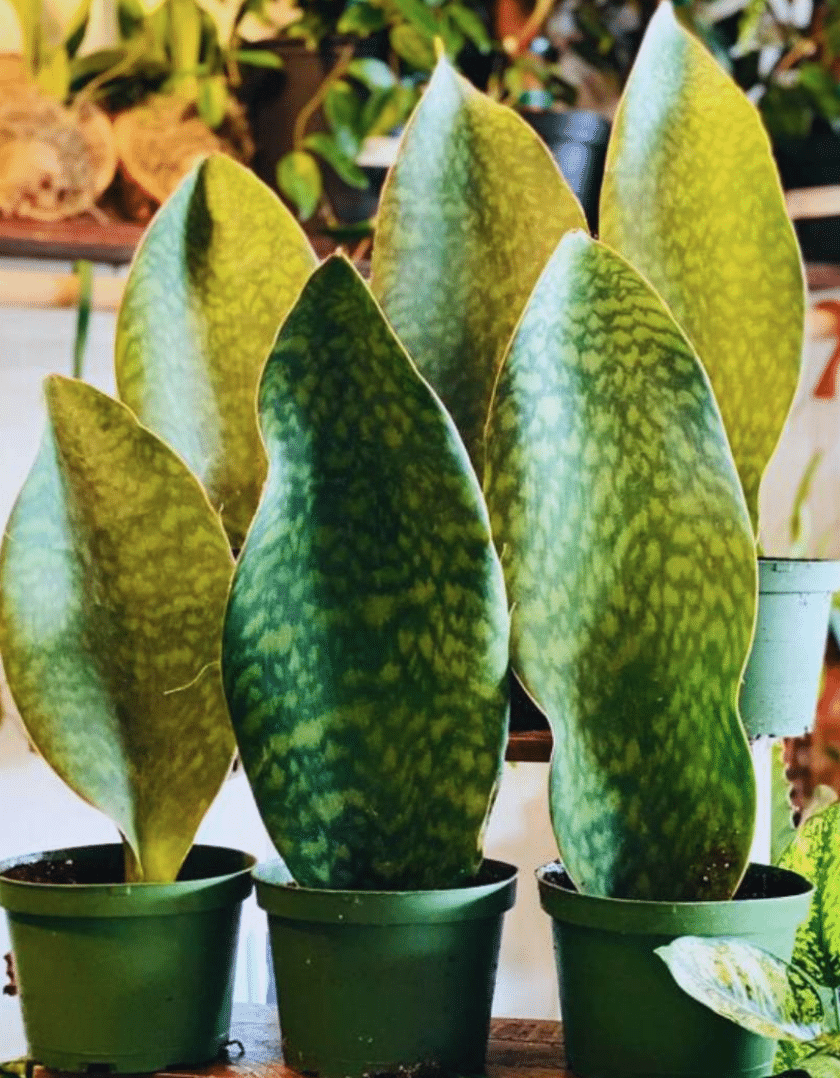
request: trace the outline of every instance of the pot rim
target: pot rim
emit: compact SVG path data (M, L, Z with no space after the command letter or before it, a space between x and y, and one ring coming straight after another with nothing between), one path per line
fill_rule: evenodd
M759 590L763 593L809 592L816 593L832 593L840 589L840 560L830 559L812 559L776 558L758 557L759 577Z
M549 872L566 872L561 861L555 861L536 869L541 906L555 920L580 926L629 934L653 934L672 935L697 934L697 919L703 919L703 935L743 935L760 917L763 927L774 917L787 923L794 914L801 920L805 918L815 887L801 874L775 866L751 863L746 871L758 869L775 877L795 890L779 895L737 900L679 902L614 898L584 894L545 878Z
M15 867L78 857L93 860L98 854L104 856L122 854L122 844L111 843L86 845L18 855L0 862L0 907L12 913L65 917L136 917L170 915L210 910L243 901L252 889L251 871L258 861L252 854L229 847L193 844L184 863L191 857L224 859L228 862L220 871L194 878L165 883L157 881L130 883L79 883L41 882L9 879L4 873ZM239 860L239 867L234 868L230 862Z
M513 906L516 893L518 868L508 863L484 858L480 870L487 869L496 877L480 883L446 889L407 891L342 890L301 887L294 882L282 860L259 864L251 871L256 884L257 903L273 918L309 922L340 922L359 925L431 924L476 919L500 915Z

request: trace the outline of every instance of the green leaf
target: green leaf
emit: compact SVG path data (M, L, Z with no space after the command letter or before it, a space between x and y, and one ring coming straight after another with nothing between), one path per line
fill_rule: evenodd
M336 256L315 272L280 332L260 387L260 415L270 463L265 493L237 566L224 631L223 670L227 696L245 767L269 833L298 884L345 889L422 889L454 886L472 876L480 863L482 833L501 767L506 735L509 620L503 583L480 490L454 426L403 350L363 282L347 260Z
M229 95L226 77L222 75L215 75L200 79L198 86L198 113L211 130L219 127L225 119L227 112Z
M345 81L341 80L328 90L324 103L324 112L331 128L340 151L351 160L358 154L361 141L360 123L361 119L362 102L355 89Z
M433 384L457 425L480 477L484 467L484 432L493 385L512 330L542 269L564 231L586 225L580 207L540 138L520 117L477 91L442 59L405 133L398 157L382 192L372 263L373 289L393 326L422 373Z
M364 2L348 4L337 23L337 32L341 34L356 35L364 37L383 29L387 24L385 13L381 8Z
M322 191L322 179L317 163L310 153L303 151L294 151L282 157L277 167L277 178L280 191L297 206L299 219L303 221L308 220L316 210Z
M810 1043L822 1035L836 1031L836 1013L826 1012L820 989L800 970L765 950L737 938L683 936L655 949L682 990L717 1014L762 1037Z
M449 5L446 9L448 16L463 32L466 36L478 49L483 55L491 52L492 42L485 24L475 11L458 3Z
M831 1047L822 1049L801 1059L801 1067L806 1070L811 1078L840 1078L840 1039L836 1039Z
M199 824L230 767L234 746L218 668L222 622L233 565L225 534L200 485L179 458L120 404L84 383L53 376L45 383L50 420L39 454L12 513L0 555L0 643L9 684L32 741L50 765L75 792L114 820L130 850L128 879L174 880Z
M177 451L203 483L213 504L220 510L233 547L238 548L254 512L265 475L265 459L254 409L259 375L280 324L318 260L301 230L277 197L250 172L224 155L215 155L195 168L155 217L135 257L117 326L116 369L120 396L139 418Z
M712 381L755 528L760 478L781 432L799 377L804 325L804 285L800 256L765 131L754 107L699 42L678 24L669 3L661 4L654 15L629 80L613 126L602 193L600 221L601 239L627 257L655 286L694 345Z
M815 889L808 918L798 929L792 961L816 982L833 990L840 988L840 802L836 802L806 822L779 861L781 866L800 873L813 884ZM802 1051L783 1044L777 1056L777 1066L781 1068L797 1066L802 1057Z
M233 59L240 64L251 66L275 69L282 69L284 65L283 59L277 54L266 49L239 49L232 52Z
M388 90L395 86L397 82L395 74L386 63L379 59L366 57L354 59L348 66L347 74L361 82L371 90Z
M350 186L360 189L365 189L370 185L367 176L355 162L344 155L331 136L321 131L308 136L304 141L304 146L312 150L331 166L340 178Z
M410 24L406 23L395 26L390 30L389 39L391 46L400 58L404 60L412 67L422 72L430 71L435 65L435 52L430 39Z
M555 734L549 796L553 825L565 866L579 889L589 894L668 901L726 899L735 891L746 866L754 828L755 780L748 744L736 710L737 690L752 634L757 594L757 569L748 516L715 401L697 358L660 299L624 260L580 231L564 236L527 305L500 374L488 429L487 498L513 610L512 662L524 685L547 714Z
M394 0L395 6L411 26L432 42L438 33L438 22L429 6L422 0Z

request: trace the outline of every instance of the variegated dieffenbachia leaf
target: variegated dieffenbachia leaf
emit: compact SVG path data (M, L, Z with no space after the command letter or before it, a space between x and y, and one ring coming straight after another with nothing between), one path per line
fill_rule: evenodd
M765 950L738 938L684 936L655 949L680 988L693 998L723 1017L758 1035L774 1040L793 1040L809 1045L819 1038L838 1031L838 1014L832 991L822 988L795 965L787 963Z
M223 677L244 764L266 827L297 883L343 889L422 889L454 886L472 876L480 862L483 830L500 771L507 727L509 618L503 580L479 486L454 425L399 343L360 276L339 256L316 270L282 328L262 379L258 408L270 466L265 490L236 569L224 630Z
M840 989L840 801L807 821L780 860L780 866L800 873L815 886L808 918L798 929L792 961L806 972L814 981L835 991ZM798 1066L804 1054L798 1046L781 1045L777 1058L777 1068Z
M238 550L258 501L266 466L256 418L256 394L260 373L280 325L318 261L299 225L273 192L249 171L226 155L218 153L194 168L154 218L133 261L118 320L116 351L117 383L121 399L185 460L204 485L214 506L220 511L233 548Z
M623 259L578 231L563 238L529 301L502 368L488 427L487 497L513 609L512 662L524 685L549 717L555 738L550 781L551 817L564 864L578 889L591 894L654 900L710 900L731 897L743 875L753 834L756 795L753 765L735 701L756 615L757 569L748 513L712 392L697 357L657 295Z
M84 383L54 376L45 383L49 420L40 452L12 512L0 555L0 646L8 682L32 741L57 774L80 796L112 818L124 837L128 880L165 881L175 879L200 822L230 768L234 746L219 670L221 629L233 563L224 531L201 486L174 452L140 424L126 407Z
M628 258L656 288L695 347L712 381L755 528L757 519L759 482L790 408L800 371L804 324L804 281L800 256L768 140L758 112L704 47L678 24L670 3L662 3L651 21L616 115L607 157L600 212L600 238Z
M484 432L492 390L511 332L540 273L561 236L570 229L587 227L580 205L539 137L518 115L478 91L442 58L404 134L398 157L383 190L378 213L376 238L372 258L372 288L395 330L420 370L440 395L460 431L479 477L484 467Z
M821 1049L814 1053L803 1058L798 1066L806 1072L810 1078L840 1078L840 1036L831 1037L829 1046Z

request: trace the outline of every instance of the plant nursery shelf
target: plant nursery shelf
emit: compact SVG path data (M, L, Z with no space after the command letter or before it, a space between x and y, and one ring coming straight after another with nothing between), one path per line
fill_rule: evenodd
M164 1072L162 1078L261 1078L300 1078L281 1062L280 1036L276 1008L264 1005L235 1005L230 1039L240 1042L243 1052L234 1044L229 1051L229 1062L188 1070L173 1068ZM511 1019L497 1019L492 1021L487 1063L488 1078L541 1078L550 1074L554 1078L573 1078L566 1068L561 1026L558 1022ZM37 1067L34 1076L44 1078L49 1072Z

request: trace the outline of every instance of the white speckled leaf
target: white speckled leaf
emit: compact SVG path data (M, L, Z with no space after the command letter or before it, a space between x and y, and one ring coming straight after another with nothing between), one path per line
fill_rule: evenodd
M256 418L256 395L259 376L280 324L318 261L299 225L278 198L253 173L221 153L196 166L154 218L134 259L118 321L115 368L120 397L142 421L180 454L207 489L212 503L220 510L234 550L239 548L257 503L265 474L265 459Z
M14 508L0 554L0 644L9 685L31 738L53 769L76 793L111 817L125 838L128 879L174 880L199 825L230 767L234 746L219 671L221 628L233 563L225 533L203 490L180 459L118 402L83 383L53 376L45 383L50 421L37 459Z
M793 842L785 851L780 860L781 866L801 874L814 885L814 893L807 919L798 929L792 960L816 982L836 991L840 988L840 802L836 802L806 822ZM801 1048L794 1045L781 1045L777 1059L778 1068L798 1066L803 1054Z
M381 195L372 261L372 287L397 333L424 376L438 392L461 433L479 477L484 467L484 432L493 386L509 337L538 276L563 233L586 226L580 205L539 137L517 114L478 92L442 58L406 130L397 159Z
M600 210L600 238L624 255L657 289L692 342L712 381L755 528L757 519L759 482L780 434L795 392L801 361L804 321L804 282L800 256L766 134L757 111L704 47L677 23L670 3L662 2L651 21L616 115L608 153Z
M660 300L633 268L611 251L578 231L563 238L530 299L502 368L488 428L487 498L513 610L512 659L516 672L550 719L554 735L550 796L553 825L565 866L579 889L591 894L657 900L724 899L734 893L746 866L754 825L756 779L735 700L756 616L757 574L752 535L742 492L710 386L694 352Z
M455 886L472 876L479 866L484 826L499 776L507 730L509 618L503 580L481 492L455 427L400 345L367 288L348 262L338 256L316 270L284 325L265 370L260 391L260 416L270 464L266 488L237 566L224 630L223 673L230 709L245 767L267 829L295 879L302 885L346 889L419 889Z
M820 988L800 970L764 950L737 938L684 936L656 949L655 953L663 960L677 984L690 996L723 1017L761 1036L771 1039L790 1039L809 1044L820 1036L836 1031L836 1014L826 1010Z

